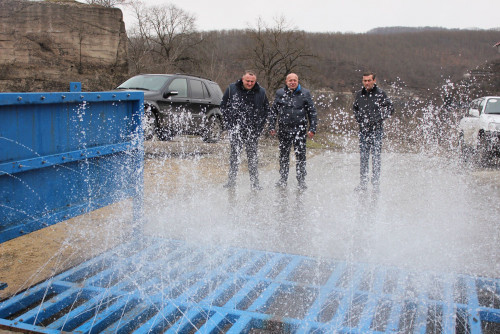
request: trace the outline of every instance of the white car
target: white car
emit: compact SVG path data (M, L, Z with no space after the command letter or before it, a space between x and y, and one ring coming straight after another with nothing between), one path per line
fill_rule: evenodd
M476 154L481 163L487 162L494 153L500 153L500 96L487 96L473 100L467 110L466 114L461 120L459 124L459 144L463 157L467 157L468 153L472 152Z

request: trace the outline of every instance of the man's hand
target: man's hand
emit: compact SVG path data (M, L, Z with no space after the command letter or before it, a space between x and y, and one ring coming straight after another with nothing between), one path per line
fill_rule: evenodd
M270 134L271 136L275 136L276 134L276 130L270 130Z
M314 137L315 133L311 131L308 132L308 137L311 139Z

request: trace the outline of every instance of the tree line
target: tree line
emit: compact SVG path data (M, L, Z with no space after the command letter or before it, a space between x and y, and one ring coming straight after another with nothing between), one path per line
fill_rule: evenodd
M467 71L499 57L493 45L500 40L500 30L451 30L443 28L415 30L396 28L391 32L389 28L375 29L370 33L361 34L347 33L309 33L295 29L282 17L270 23L259 20L250 28L239 30L213 31L197 31L195 17L173 4L147 6L140 2L132 2L136 25L127 28L129 40L129 66L131 75L139 73L167 73L184 72L208 77L218 82L222 87L237 79L244 69L254 69L262 85L273 91L282 84L286 74L294 70L313 89L326 89L336 91L351 91L358 88L360 72L368 68L378 73L379 81L390 83L401 82L409 89L421 92L440 86L446 80L459 81Z

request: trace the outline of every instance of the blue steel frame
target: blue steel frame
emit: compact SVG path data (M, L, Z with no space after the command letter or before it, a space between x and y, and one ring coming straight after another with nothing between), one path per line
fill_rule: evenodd
M143 190L143 133L141 124L144 96L142 92L81 92L81 83L72 82L70 86L70 92L38 93L0 93L0 243L127 198L133 198L134 219L140 219Z
M9 299L0 304L0 327L21 329L39 333L198 333L250 333L258 328L272 333L317 334L336 333L463 333L480 334L485 321L500 326L500 280L459 275L442 275L426 272L410 272L394 267L311 258L297 255L233 248L205 248L179 241L150 238L139 244L127 244L101 255Z

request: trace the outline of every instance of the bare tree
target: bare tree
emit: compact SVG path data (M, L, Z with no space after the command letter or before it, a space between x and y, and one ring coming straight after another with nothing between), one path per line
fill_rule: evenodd
M290 29L285 19L282 17L274 21L276 26L270 27L259 18L256 30L247 30L253 42L253 62L255 70L259 72L261 80L272 93L282 85L287 74L291 72L295 72L308 66L306 60L313 56L305 40L305 32Z
M216 31L212 31L210 32L202 32L203 43L192 49L193 56L196 56L197 60L189 70L190 73L194 73L211 79L219 83L225 83L230 82L235 79L230 72L231 61L238 57L233 56L232 46L228 46L225 40L219 37L224 33ZM240 75L241 67L238 70L238 75Z
M99 5L105 7L110 7L110 8L119 6L120 5L127 5L131 2L128 0L85 0L85 2L91 5Z
M144 73L147 69L151 67L152 61L147 40L138 32L137 27L136 27L129 31L128 36L128 52L129 74L135 75L140 73Z
M132 6L137 23L137 27L130 32L130 39L136 42L134 47L138 48L134 52L138 57L136 61L144 60L143 55L148 53L150 60L146 67L151 70L166 72L181 69L184 64L195 61L192 50L194 48L203 41L201 34L198 34L195 28L195 17L174 5L169 4L149 7L140 2L134 2ZM136 62L136 67L145 67L140 64Z

